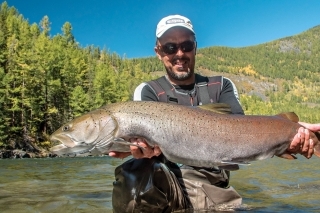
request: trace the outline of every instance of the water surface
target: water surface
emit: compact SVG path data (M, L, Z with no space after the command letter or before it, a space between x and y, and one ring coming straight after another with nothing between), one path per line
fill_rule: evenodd
M116 166L125 161L107 157L66 158L26 159L10 159L0 160L0 213L12 213L21 212L25 213L42 212L101 212L112 213L112 207L111 199L112 195L112 183L114 179L113 173ZM304 212L320 212L320 171L319 166L320 160L315 157L309 160L299 157L298 160L292 161L276 158L254 162L248 166L241 166L240 170L232 173L231 184L243 197L244 207L236 212L293 212L297 213Z

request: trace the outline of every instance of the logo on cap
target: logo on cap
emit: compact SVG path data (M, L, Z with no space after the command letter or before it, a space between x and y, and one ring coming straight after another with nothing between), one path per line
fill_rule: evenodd
M186 22L182 19L178 18L173 18L168 20L167 19L166 24L173 24L180 23L184 23Z

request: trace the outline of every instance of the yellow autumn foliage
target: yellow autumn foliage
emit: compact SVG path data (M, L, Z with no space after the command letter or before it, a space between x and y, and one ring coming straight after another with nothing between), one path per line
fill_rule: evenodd
M246 75L255 76L259 76L259 75L254 69L251 64L246 65L248 66L239 69L239 73L242 73Z

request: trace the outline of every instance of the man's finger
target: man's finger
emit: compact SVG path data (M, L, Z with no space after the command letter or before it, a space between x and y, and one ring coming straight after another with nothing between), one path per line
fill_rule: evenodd
M293 140L290 144L289 149L289 151L293 153L297 153L300 152L300 146L302 145L301 140L304 140L304 128L302 127L300 127L298 131L298 134L295 135Z
M304 153L308 154L309 149L309 145L310 141L309 142L310 138L310 134L308 129L304 129L304 137L303 141L301 138L301 140L303 144L301 144L302 149L301 150L302 153Z
M132 152L133 157L139 159L139 158L143 158L143 154L142 149L137 146L130 146L131 154ZM138 142L133 142L133 144L139 145Z
M155 145L154 148L154 155L157 156L158 156L162 153L159 147L160 146Z
M309 141L309 149L307 157L308 159L311 158L314 152L314 143L312 139L309 139L310 143Z

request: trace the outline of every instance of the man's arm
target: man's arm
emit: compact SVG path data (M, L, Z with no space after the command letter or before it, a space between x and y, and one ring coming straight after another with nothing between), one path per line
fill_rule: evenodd
M146 83L142 83L135 89L133 99L135 101L159 101L155 91Z
M219 99L219 103L223 103L228 104L231 108L232 114L244 114L244 112L240 104L238 92L236 87L232 81L230 79L226 78L223 77L222 85Z

